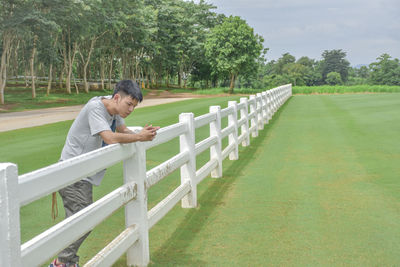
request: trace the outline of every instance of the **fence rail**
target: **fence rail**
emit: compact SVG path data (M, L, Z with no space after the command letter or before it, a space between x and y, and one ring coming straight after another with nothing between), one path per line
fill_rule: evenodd
M180 114L178 123L160 129L155 139L150 142L139 142L128 144L114 144L68 160L19 176L16 165L11 163L0 163L0 241L1 245L0 256L0 266L22 266L22 262L35 266L42 264L49 260L49 255L54 255L100 223L120 207L125 206L125 230L88 262L84 266L111 266L122 254L127 253L127 266L146 266L150 261L148 231L180 201L183 208L193 208L197 206L197 185L210 174L215 178L222 177L222 161L229 156L230 161L239 159L238 149L239 145L246 146L250 145L250 136L257 137L258 131L263 129L278 109L293 94L290 83L249 97L241 97L240 102L228 101L228 107L223 109L219 106L211 106L208 113L195 118L192 112ZM123 185L89 206L21 245L20 232L20 208L40 198L123 160L124 181ZM179 167L181 175L181 185L149 211L147 209L147 190ZM180 141L180 152L176 155L150 170L146 172L146 150L169 141L177 136ZM210 135L196 144L195 140L196 129L209 124ZM210 150L210 160L201 167L196 170L196 155ZM227 117L229 123L225 128L221 128L221 120ZM223 138L228 138L228 145L222 149Z

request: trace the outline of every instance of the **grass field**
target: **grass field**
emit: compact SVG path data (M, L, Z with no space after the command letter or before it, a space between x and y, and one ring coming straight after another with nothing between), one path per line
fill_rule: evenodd
M46 97L46 86L38 87L36 91L37 97L32 99L30 88L20 87L14 87L8 86L5 91L5 101L6 105L0 105L0 113L19 111L73 105L85 104L91 97L102 95L112 94L111 90L90 91L89 93L85 93L82 89L78 95L73 87L72 94L66 94L64 89L53 89L50 95ZM335 94L358 93L400 93L400 86L372 85L332 86L323 85L325 86L293 86L293 94ZM192 93L196 95L225 95L229 93L229 88L225 87L193 90L193 88L190 89L161 87L157 89L160 93L165 90L173 94L180 93ZM239 88L235 88L233 96L238 95L249 95L259 93L267 89ZM150 91L145 89L142 91L144 96Z
M346 85L338 85L332 86L328 85L318 86L293 86L293 94L330 94L363 93L400 93L400 86L376 85L369 85L365 84L363 85L354 85L350 86Z
M251 146L240 150L239 161L224 161L224 177L220 179L206 179L198 187L199 207L195 209L181 209L178 205L150 231L151 266L396 266L400 261L400 165L400 147L398 143L398 135L400 131L400 94L369 94L365 95L329 95L295 96L287 102L255 140L251 139ZM0 133L0 145L1 149L0 162L8 161L18 163L21 174L57 161L69 126L72 122L62 122L45 126ZM141 125L148 122L163 126L176 122L179 112L193 111L196 116L207 112L208 106L216 104L225 105L229 98L191 100L159 106L139 109L128 120L128 125ZM123 210L120 210L95 229L81 248L81 264L89 259L123 229ZM53 224L50 218L50 198L45 198L21 209L22 229L22 239L26 241ZM174 173L149 191L149 209L180 183L178 173ZM162 162L177 152L178 144L176 140L148 151L148 164L149 168ZM109 169L103 184L94 191L96 199L120 185L122 181L121 164ZM198 167L208 159L208 154L202 154L199 159ZM206 136L208 131L205 127L199 131L199 139ZM114 266L124 266L125 259L121 258Z
M363 85L339 85L331 86L327 85L319 86L293 86L293 94L334 94L357 93L400 93L400 86L374 85L369 85L365 84ZM186 92L198 94L211 95L225 94L229 92L229 88L225 87L219 87L221 88L216 88L193 90L177 89L168 90L174 93ZM259 93L265 89L239 88L234 88L234 94L254 94Z
M64 89L53 89L50 95L46 95L47 87L40 87L36 88L36 98L32 99L31 89L23 87L7 87L5 90L5 106L0 105L0 114L6 112L11 112L45 108L67 106L84 104L91 98L95 96L100 96L112 94L113 90L106 90L92 91L86 93L82 89L79 94L76 95L75 88L71 88L72 92L71 94L67 94ZM143 94L147 95L147 90L143 90Z

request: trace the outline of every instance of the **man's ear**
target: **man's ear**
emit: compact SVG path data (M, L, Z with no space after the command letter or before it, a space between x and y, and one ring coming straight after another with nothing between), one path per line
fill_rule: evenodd
M118 104L119 99L120 100L121 97L118 93L114 95L113 100L115 100Z

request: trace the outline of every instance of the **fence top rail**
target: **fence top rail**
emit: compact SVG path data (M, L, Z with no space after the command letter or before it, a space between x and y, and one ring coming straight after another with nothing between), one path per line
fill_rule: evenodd
M238 110L246 108L245 107L245 103L243 102L241 102L237 104L237 108Z
M19 176L18 180L19 184L19 199L21 207L33 201L58 190L74 182L94 174L131 156L135 153L135 147L131 144L115 144L63 161L59 162L23 175Z
M156 138L155 138L151 141L145 142L145 149L149 149L156 146L167 142L179 136L184 133L188 130L188 128L187 124L182 122L178 122L178 123L164 127L158 130L157 133Z
M199 128L210 123L216 119L216 114L214 113L208 113L194 118L194 122L195 128Z
M234 107L232 106L228 106L227 108L221 109L221 118L223 118L229 115L234 113Z

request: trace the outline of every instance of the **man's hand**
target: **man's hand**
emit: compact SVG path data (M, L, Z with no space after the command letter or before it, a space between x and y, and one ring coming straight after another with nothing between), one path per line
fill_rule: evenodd
M156 136L157 132L160 128L159 126L155 126L149 125L146 124L143 128L139 133L141 141L149 141L153 140Z

